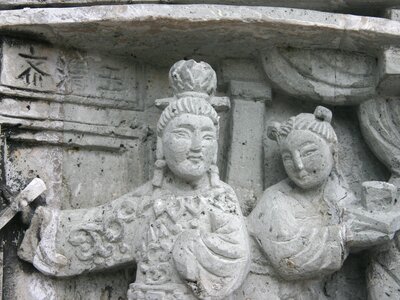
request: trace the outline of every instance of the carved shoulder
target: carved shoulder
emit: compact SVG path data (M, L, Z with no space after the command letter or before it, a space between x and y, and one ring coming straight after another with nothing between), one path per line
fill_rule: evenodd
M295 200L287 196L291 189L290 180L286 179L272 186L265 190L260 200L249 216L247 218L249 229L253 235L258 235L266 230L266 228L275 228L282 227L282 221L286 224L289 220L294 224L293 220L294 216L294 206L296 206Z

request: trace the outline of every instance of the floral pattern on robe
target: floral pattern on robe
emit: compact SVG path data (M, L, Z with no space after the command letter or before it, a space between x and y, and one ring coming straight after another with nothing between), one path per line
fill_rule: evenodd
M179 196L165 190L154 189L150 183L107 204L94 208L58 211L42 208L36 213L22 243L19 252L21 258L33 263L38 270L49 275L63 277L124 266L128 264L136 263L138 267L137 276L128 293L129 299L145 299L155 293L163 299L223 299L239 287L247 274L249 263L249 246L246 228L235 193L229 186L221 182L220 187L215 187L197 194Z

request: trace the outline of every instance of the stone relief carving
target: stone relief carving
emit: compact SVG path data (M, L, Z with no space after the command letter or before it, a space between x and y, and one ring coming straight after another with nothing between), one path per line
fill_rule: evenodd
M400 115L400 107L398 99L389 99L379 98L367 101L360 105L359 110L359 115L361 130L368 144L376 155L387 167L391 172L390 183L396 186L397 197L399 196L398 191L400 187L400 129L399 125ZM400 254L400 236L398 232L393 241L391 241L384 246L371 252L371 261L369 266L367 279L368 285L368 296L372 299L388 299L400 297L400 267L398 258ZM375 202L371 208L375 210L387 210L391 203L383 202Z
M161 114L157 127L157 154L153 179L137 189L102 206L87 209L65 210L61 211L41 206L36 212L19 250L19 257L32 263L41 272L48 275L64 277L137 263L136 281L129 286L128 299L224 299L240 286L247 273L250 255L246 226L237 198L231 187L220 180L216 164L219 117L209 101L213 96L216 85L216 74L208 64L191 61L179 61L170 70L170 79L175 91L179 91ZM186 91L193 87L199 87L194 91ZM188 86L187 74L192 80Z
M252 0L212 1L223 5L202 4L191 1L124 1L85 0L79 1L3 0L0 13L0 135L2 159L0 163L1 188L10 188L15 196L32 178L42 178L47 186L46 196L40 199L47 206L37 208L20 250L20 255L43 273L17 258L16 251L24 234L24 227L14 215L27 202L1 203L0 227L12 218L2 229L0 249L0 283L3 289L0 299L192 299L354 299L363 300L367 290L371 299L400 299L398 214L399 162L399 106L397 98L375 99L379 96L399 97L400 10L392 7L396 0L369 1L368 8L360 0L332 1ZM204 160L192 149L187 160L198 167L186 172L188 165L180 164L180 155L197 143L198 124L206 124L218 138L218 161L211 142L204 136ZM285 121L269 134L279 142L263 141L264 123L273 120L283 120L290 117L295 121L308 119L313 126L282 133L281 129L291 127ZM177 63L171 73L172 89L168 89L166 68L178 59L192 55L207 61L217 68L219 82L216 94L216 74L206 65L190 61ZM311 112L315 103L328 105L334 112L333 132L329 126L330 112L320 108L315 114L297 115L302 112ZM307 160L302 147L305 140L318 146L317 158ZM191 178L197 171L209 179L191 185L179 179ZM169 115L163 129L157 129L158 107ZM286 166L291 159L303 164L305 173ZM355 113L358 109L362 134L377 158L369 151L361 137ZM277 144L284 155L288 178L280 183L285 174ZM245 229L240 209L246 217L256 205ZM183 123L194 128L183 128L190 137L178 136ZM210 108L203 101L210 103L220 117L205 112ZM191 141L190 147L185 143L173 144L174 138Z
M266 73L273 82L291 95L309 100L316 100L322 103L337 105L338 104L354 104L359 103L375 95L376 85L376 80L375 75L377 67L376 62L374 57L366 55L334 50L320 49L274 48L261 57L263 66Z
M337 136L331 125L332 112L326 108L318 106L313 114L302 113L282 123L275 123L268 127L268 136L279 144L282 159L288 178L268 188L264 193L260 201L248 217L249 229L265 257L264 271L258 271L273 279L265 294L272 299L323 299L328 298L324 292L324 278L340 269L349 253L373 247L391 240L400 226L400 211L396 200L395 186L380 182L367 182L363 184L363 207L349 188L340 169ZM386 210L373 210L374 203L389 203Z
M248 218L247 229L236 194L231 187L220 180L217 164L217 145L219 130L219 118L217 114L230 108L229 97L216 97L216 74L208 64L190 60L177 62L170 71L170 82L175 96L156 100L156 106L164 110L157 124L157 148L153 179L139 188L102 206L87 209L65 210L43 207L37 209L19 250L19 257L33 264L43 274L59 277L68 277L91 272L101 272L117 268L137 265L136 281L130 285L127 295L128 299L224 299L228 297L241 299L239 286L249 277L248 270L268 278L268 285L262 287L261 295L276 299L325 299L324 285L328 275L340 270L348 254L383 244L372 252L376 256L368 272L370 299L381 299L385 293L395 294L396 274L391 271L398 251L396 231L400 228L400 213L397 206L397 165L396 161L397 107L395 102L371 101L361 105L360 118L364 135L376 154L394 173L390 182L364 182L361 196L356 197L349 188L339 166L337 136L330 124L332 113L327 109L319 106L313 114L300 114L281 124L274 124L268 128L268 136L278 142L288 179L268 188ZM122 78L113 67L91 66L104 81L100 92L127 92L121 86ZM39 90L44 90L37 62L31 62L30 67L11 80L34 86ZM37 47L21 58L37 59L37 51L49 53L43 60L56 55L48 49ZM367 67L374 67L367 62L361 65L362 72L352 78L359 83L365 77L371 78ZM8 113L13 113L19 102L12 99L0 99ZM107 128L95 128L96 133L106 136L117 131ZM242 87L271 91L262 85L248 85L245 81L240 83ZM231 96L235 97L236 82L231 80ZM344 93L343 101L360 101ZM71 73L71 63L64 62L65 72ZM119 148L119 143L111 142L106 148ZM32 104L33 114L44 110ZM62 88L57 84L59 91L69 87L67 80ZM364 97L375 88L370 84ZM331 102L330 96L322 95L324 101ZM265 103L257 103L256 110L260 110ZM6 43L6 53L13 53ZM87 71L80 78L91 77ZM247 239L248 229L254 239ZM83 61L92 62L89 58L79 57ZM344 91L357 91L354 86ZM236 175L231 173L228 177L232 180ZM69 129L68 124L64 124L62 129ZM57 295L55 286L51 294ZM386 117L380 120L383 111Z

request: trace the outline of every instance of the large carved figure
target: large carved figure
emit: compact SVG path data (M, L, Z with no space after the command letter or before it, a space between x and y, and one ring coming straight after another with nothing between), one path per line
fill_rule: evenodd
M284 166L289 178L267 189L259 202L248 218L250 230L267 259L269 266L268 274L272 279L269 288L269 299L326 299L323 291L324 277L340 269L349 252L367 248L391 239L399 226L398 212L386 213L368 211L356 205L357 201L349 189L340 171L338 163L338 140L330 123L332 115L330 111L323 107L318 107L313 114L305 113L296 116L281 124L274 124L268 128L268 136L278 142ZM386 190L393 191L393 186L384 183L372 182L368 184L374 189L382 192L379 197L383 198ZM368 202L369 196L367 191L363 198Z
M25 236L19 252L20 257L32 263L40 271L49 275L64 277L137 263L136 281L131 285L128 294L128 299L222 299L230 295L241 283L247 273L249 257L247 232L237 198L232 188L220 180L216 164L218 131L218 115L208 100L215 90L216 74L208 64L191 61L180 61L173 66L170 72L170 78L176 93L175 98L162 112L157 127L157 157L153 180L139 188L105 205L89 209L56 211L45 207L38 209Z

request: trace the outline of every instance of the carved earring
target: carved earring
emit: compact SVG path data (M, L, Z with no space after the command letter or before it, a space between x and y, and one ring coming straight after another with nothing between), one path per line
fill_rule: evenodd
M210 167L210 171L209 169L210 174L210 178L211 186L216 187L220 186L219 167L218 169L217 162L217 153L216 153L213 159L212 165Z
M161 187L164 176L164 173L166 165L167 165L165 160L164 157L162 146L162 139L159 137L157 137L156 161L155 164L154 172L152 181L152 185L156 187Z

